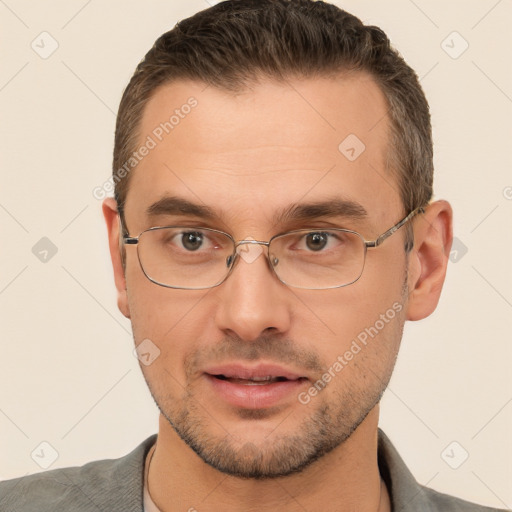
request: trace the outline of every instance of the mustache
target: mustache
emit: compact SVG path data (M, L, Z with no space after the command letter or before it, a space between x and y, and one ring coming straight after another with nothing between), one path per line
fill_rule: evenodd
M291 364L298 369L302 369L317 373L323 373L326 368L321 362L316 352L300 347L292 339L279 336L263 335L252 341L246 341L235 335L226 336L214 345L201 348L186 357L185 366L187 375L192 376L206 366L206 364L219 363L233 360L251 362L262 360L269 361L287 366Z

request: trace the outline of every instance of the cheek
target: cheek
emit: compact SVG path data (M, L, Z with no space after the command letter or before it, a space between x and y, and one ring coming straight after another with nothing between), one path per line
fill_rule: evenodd
M164 341L187 323L183 321L189 314L193 314L195 304L200 300L203 293L181 290L163 287L152 282L144 275L135 254L135 257L127 264L126 275L127 294L132 320L132 327L136 342L140 342L143 338L147 338Z
M405 277L404 264L397 261L379 265L368 265L357 283L342 288L322 291L315 296L302 294L299 299L308 307L301 314L296 316L295 332L292 338L311 342L310 348L318 353L325 365L329 367L341 356L344 364L357 360L359 365L366 364L375 368L392 366L400 343L403 327L405 306L402 288Z
M320 378L323 383L327 383L326 392L323 396L326 402L333 400L337 403L347 403L354 400L354 406L373 403L385 388L391 376L400 344L403 327L403 313L399 302L395 301L391 306L383 309L383 313L362 314L358 317L347 315L344 320L339 319L336 329L336 336L322 347L317 347L317 351L322 351L322 360L325 365L325 372Z
M182 382L184 378L183 362L188 354L193 351L207 328L206 321L213 316L206 313L204 306L206 301L202 299L209 290L192 291L188 290L178 290L162 287L151 282L139 270L127 272L127 291L134 342L138 352L142 351L157 354L157 358L149 366L145 366L143 360L139 354L144 374L153 379L159 373L168 372ZM170 376L166 374L165 381Z

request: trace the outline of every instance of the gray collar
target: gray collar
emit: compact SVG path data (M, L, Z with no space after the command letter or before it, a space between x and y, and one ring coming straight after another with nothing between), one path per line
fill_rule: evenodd
M389 492L394 512L422 511L429 512L437 510L431 507L429 496L430 490L426 489L418 484L389 439L383 431L378 429L378 459L379 469ZM120 494L128 498L124 510L136 512L142 512L143 494L143 483L144 463L148 452L156 440L157 435L154 434L143 442L132 452L123 458L127 463L119 466L119 484L122 488ZM136 506L128 506L129 499Z
M46 488L50 482L47 478L51 475L53 484L61 484L57 489L63 490L62 485L73 488L73 503L87 503L96 505L94 510L114 512L143 512L144 465L147 454L157 438L157 434L153 434L144 441L130 453L120 459L112 460L95 461L78 468L66 468L48 472L48 477L33 475L37 479L46 479ZM380 472L389 492L393 512L487 512L499 510L476 505L435 491L419 485L384 432L378 429L378 463ZM90 510L90 508L77 507L72 510ZM23 492L23 484L17 490ZM15 489L11 489L15 495ZM71 496L66 497L71 500Z

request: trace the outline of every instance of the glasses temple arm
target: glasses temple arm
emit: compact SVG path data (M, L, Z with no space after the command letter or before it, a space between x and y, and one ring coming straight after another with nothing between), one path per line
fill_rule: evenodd
M385 232L379 236L376 240L372 241L365 241L367 247L377 247L385 240L393 234L399 229L416 215L421 213L425 213L424 207L418 207L407 215L407 216L395 225Z

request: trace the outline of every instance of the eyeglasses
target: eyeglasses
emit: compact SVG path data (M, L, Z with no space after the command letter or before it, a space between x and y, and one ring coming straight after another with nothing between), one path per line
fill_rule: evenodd
M251 264L263 251L260 246L267 247L267 258L270 268L281 282L291 287L305 289L328 289L346 286L356 282L362 274L368 248L376 248L416 215L425 211L420 206L374 240L368 241L360 234L354 231L340 228L300 229L276 235L267 242L247 239L236 242L230 234L215 229L180 226L151 227L135 237L123 234L123 244L137 245L138 258L143 272L148 279L158 285L170 288L196 290L216 287L223 283L234 269L239 257Z

